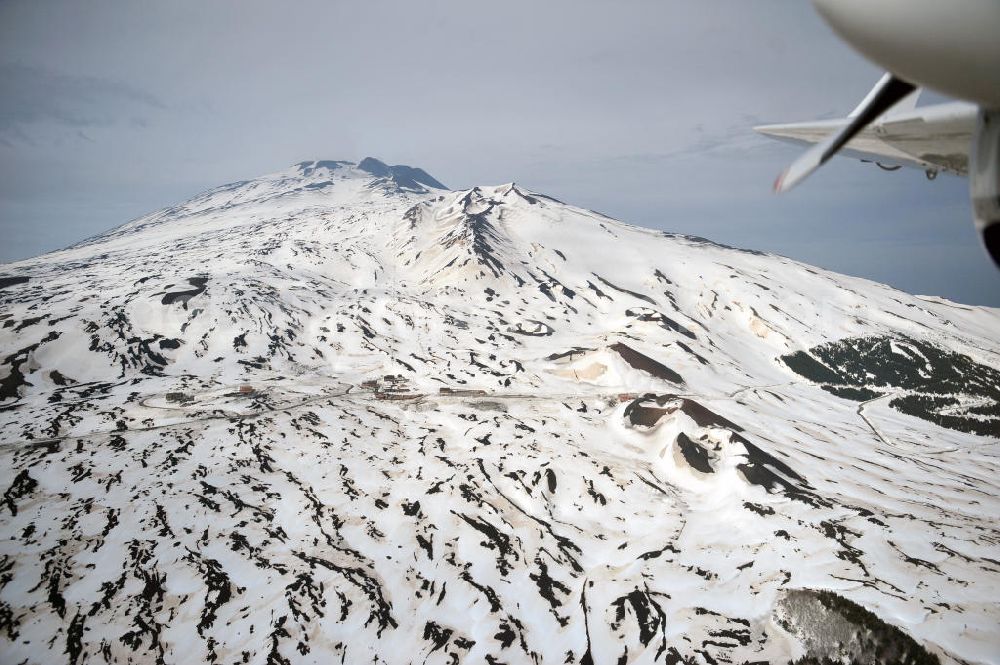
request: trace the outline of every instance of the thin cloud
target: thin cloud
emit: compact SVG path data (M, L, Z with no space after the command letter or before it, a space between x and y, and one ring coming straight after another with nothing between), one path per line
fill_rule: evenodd
M1 63L0 68L0 134L7 139L24 140L23 129L37 124L50 123L80 130L87 127L107 127L137 117L136 110L164 109L165 105L154 95L117 81L98 77L65 75L49 70L16 63Z
M731 126L721 131L707 132L700 126L688 134L692 139L669 150L620 155L612 159L616 162L647 165L655 165L696 156L706 156L727 158L752 152L769 153L778 144L768 141L754 132L752 127L760 122L751 121Z

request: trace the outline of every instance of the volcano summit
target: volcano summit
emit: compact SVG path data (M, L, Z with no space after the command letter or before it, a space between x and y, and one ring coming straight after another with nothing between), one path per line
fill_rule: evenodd
M425 171L368 160L304 162L286 171L218 188L59 252L0 267L0 661L15 663L452 663L716 663L836 658L865 662L1000 662L1000 485L1000 312L901 292L778 257L624 224L511 184L452 192Z

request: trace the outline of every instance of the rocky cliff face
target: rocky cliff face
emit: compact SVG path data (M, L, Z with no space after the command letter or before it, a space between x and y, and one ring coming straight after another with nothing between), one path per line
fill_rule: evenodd
M305 162L286 172L221 187L71 248L0 269L0 642L9 662L581 662L736 662L830 656L846 631L855 636L842 655L911 653L956 662L997 662L1000 576L998 454L1000 431L1000 312L906 294L776 257L633 227L511 185L451 192L422 170L365 162Z

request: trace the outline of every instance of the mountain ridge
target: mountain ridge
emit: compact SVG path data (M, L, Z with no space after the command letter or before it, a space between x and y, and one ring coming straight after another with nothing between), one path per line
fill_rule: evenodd
M931 654L947 662L996 662L998 532L990 517L1000 508L996 443L1000 436L1000 310L931 301L777 256L628 225L514 185L446 190L419 168L322 160L210 190L69 249L3 266L0 293L0 483L5 513L0 544L0 643L17 660L92 662L197 658L254 662L369 661L698 662L788 661L802 657L867 657L866 634L888 652ZM836 651L845 631L858 637L848 651Z

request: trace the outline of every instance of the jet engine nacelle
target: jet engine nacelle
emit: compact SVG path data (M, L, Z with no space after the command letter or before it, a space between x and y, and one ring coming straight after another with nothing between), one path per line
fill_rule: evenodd
M996 264L1000 267L1000 111L992 111L980 110L976 132L973 139L969 171L971 199L975 224L990 255Z
M1000 0L813 0L816 9L837 34L861 53L901 79L959 98L975 102L986 108L1000 110Z

